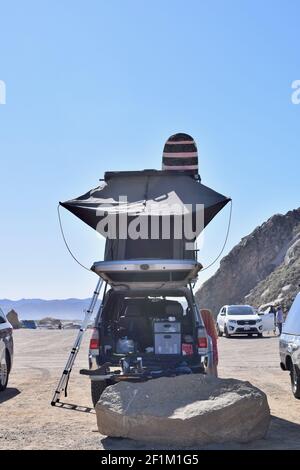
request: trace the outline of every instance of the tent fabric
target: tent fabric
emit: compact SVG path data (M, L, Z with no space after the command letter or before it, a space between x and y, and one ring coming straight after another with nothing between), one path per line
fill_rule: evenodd
M145 170L143 171L107 173L105 180L100 186L79 197L59 203L65 208L96 230L99 222L105 217L127 215L128 221L137 216L157 216L161 218L179 215L181 211L194 217L199 209L198 205L204 205L204 225L197 234L197 237L201 231L230 200L230 199L202 184L198 181L182 172L171 171ZM120 200L123 196L126 200Z
M187 250L186 247L186 241L184 238L180 240L175 240L171 238L166 240L163 239L157 240L150 239L146 240L141 239L133 240L129 238L127 240L113 239L106 238L104 261L139 259L191 259L196 260L196 248Z

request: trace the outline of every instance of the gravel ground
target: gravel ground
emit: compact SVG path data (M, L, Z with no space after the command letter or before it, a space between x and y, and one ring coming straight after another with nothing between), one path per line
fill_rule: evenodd
M0 449L137 449L154 448L134 441L105 438L98 433L94 411L89 412L51 407L50 402L67 357L77 332L73 330L64 331L48 330L19 330L14 332L15 346L15 357L8 389L0 395ZM205 448L248 449L300 449L300 400L295 400L291 393L288 373L283 373L279 367L278 338L268 337L262 339L242 337L243 338L220 338L219 344L220 360L219 373L220 377L247 380L264 391L267 395L272 415L272 422L266 439L245 445L232 444L208 446ZM69 385L69 396L65 401L86 407L92 407L89 378L79 375L78 370L87 366L88 333L84 339Z

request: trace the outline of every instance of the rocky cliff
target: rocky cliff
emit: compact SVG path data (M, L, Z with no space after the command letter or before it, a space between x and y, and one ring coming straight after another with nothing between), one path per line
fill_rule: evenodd
M222 305L229 304L246 303L257 307L270 304L280 304L288 308L299 289L300 279L300 207L284 215L276 214L256 229L249 235L243 238L240 243L233 248L227 256L222 259L219 270L198 290L196 296L201 306L210 308L216 315Z

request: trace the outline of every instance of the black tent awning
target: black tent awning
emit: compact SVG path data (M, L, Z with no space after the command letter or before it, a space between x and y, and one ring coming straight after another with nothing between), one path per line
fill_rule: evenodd
M216 215L231 199L211 189L183 172L148 170L143 171L123 172L108 172L104 181L99 187L92 189L82 196L60 203L64 207L94 229L99 231L105 236L99 228L99 223L104 219L114 218L126 215L130 219L139 216L149 216L162 218L175 216L181 213L196 218L197 212L202 211L203 221L203 226L197 230L197 237Z

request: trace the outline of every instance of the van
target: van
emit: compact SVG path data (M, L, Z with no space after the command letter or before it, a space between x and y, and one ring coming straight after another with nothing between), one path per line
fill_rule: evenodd
M300 293L298 293L290 309L285 322L283 328L279 343L280 357L280 365L283 371L290 371L290 376L292 392L296 399L300 399Z
M180 170L147 170L140 171L106 172L100 186L79 197L60 204L106 238L104 260L94 263L92 270L105 281L106 286L90 343L89 358L89 369L80 372L90 377L93 403L97 402L105 387L123 380L138 381L153 379L157 377L193 373L204 373L206 366L209 370L212 354L211 341L207 334L193 295L192 287L202 266L197 260L197 238L203 230L230 199L202 184L199 178Z
M92 269L108 282L102 304L96 317L89 348L89 375L91 379L91 392L93 404L96 404L105 388L120 381L142 381L167 376L196 373L205 373L212 353L210 339L207 335L201 316L195 300L190 282L202 265L193 261L165 260L147 260L148 268L144 267L146 260L132 262L103 262L95 263Z

